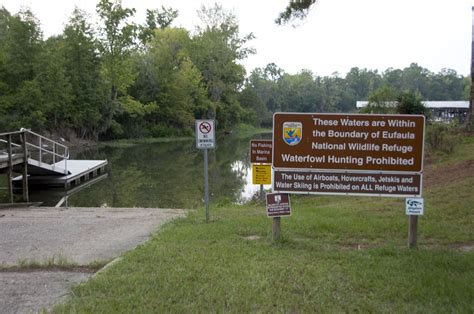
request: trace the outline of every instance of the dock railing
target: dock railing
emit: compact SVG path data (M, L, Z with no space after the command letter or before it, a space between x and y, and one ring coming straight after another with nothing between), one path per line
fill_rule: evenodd
M12 180L13 176L13 169L14 163L16 164L18 159L22 163L23 187L23 199L25 202L29 202L28 187L28 176L27 172L28 152L26 138L26 133L23 131L16 131L14 132L0 133L0 151L1 171L6 173L8 177L8 192L11 205L14 201ZM4 145L6 149L2 149ZM3 162L4 158L6 162Z
M23 128L19 131L0 133L0 143L6 144L7 148L7 153L11 154L11 151L15 150L26 151L22 152L31 160L37 161L39 167L43 164L47 164L51 166L54 171L57 163L64 160L64 166L63 170L64 174L68 174L67 165L67 161L69 158L69 148L65 145L36 133L28 129ZM19 137L19 141L15 139Z

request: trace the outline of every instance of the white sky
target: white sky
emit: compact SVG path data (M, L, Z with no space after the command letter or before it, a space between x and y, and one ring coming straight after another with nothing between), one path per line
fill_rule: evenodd
M470 71L472 18L471 8L474 4L474 0L320 0L314 7L306 20L297 28L275 25L274 20L285 7L289 0L218 0L223 7L234 12L239 19L242 34L253 32L257 38L250 43L258 52L243 62L249 72L256 67L263 67L272 62L289 73L296 73L303 69L308 69L319 75L330 75L336 71L343 75L352 67L385 70L389 67L405 68L413 61L435 73L444 68L451 68L463 75L468 75ZM21 6L29 6L42 24L42 29L46 37L61 32L75 5L94 16L97 0L0 0L0 6L4 6L11 14L17 13ZM122 0L122 5L129 8L133 7L137 10L135 21L141 23L145 20L146 9L156 9L163 5L178 10L180 15L173 25L193 30L198 21L196 12L203 3L210 6L217 0L165 0L160 1L140 0Z

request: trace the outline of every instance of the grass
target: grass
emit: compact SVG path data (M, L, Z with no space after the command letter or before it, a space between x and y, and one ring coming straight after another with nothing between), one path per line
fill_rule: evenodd
M69 260L68 258L61 254L56 254L51 257L46 259L42 261L31 259L20 259L16 265L8 266L0 266L0 272L18 272L27 271L50 270L72 271L89 272L95 272L100 269L104 267L109 261L95 261L87 265L80 265L76 263Z
M122 139L118 140L108 141L99 142L99 146L104 147L111 147L120 148L131 147L137 145L145 144L164 143L180 141L189 141L193 139L193 137L160 137L158 138L149 138L127 139Z
M181 137L162 137L148 138L126 139L99 142L98 145L102 147L111 147L120 148L131 147L136 145L145 144L164 143L180 141L188 141L196 139L194 136L183 136ZM232 130L232 135L240 138L244 138L249 137L256 134L267 133L272 133L272 129L259 128L251 125L243 124L237 124ZM218 135L224 132L223 130L218 130Z
M244 138L249 137L256 134L268 133L272 134L272 129L270 128L261 128L246 124L237 124L233 129L233 134L240 137Z
M450 154L448 154L441 152L433 152L429 155L436 160L436 166L445 166L445 165L458 163L462 161L471 160L473 159L474 149L474 136L462 136L458 141L460 142L455 145L454 152Z
M446 185L437 185L425 191L425 215L419 219L419 246L417 250L407 249L407 235L408 223L403 199L386 198L318 196L304 196L292 197L293 215L282 219L282 239L275 243L271 237L271 219L266 217L263 203L211 207L211 223L205 223L203 210L193 211L186 217L168 224L148 242L125 254L121 260L88 282L74 288L74 297L66 303L56 306L53 312L135 312L140 313L163 312L424 312L444 313L449 312L470 313L474 312L474 231L473 194L474 174ZM441 162L452 165L463 160L474 160L474 147L472 140L465 140L459 148L466 150L466 159L453 156ZM464 245L468 250L459 250Z

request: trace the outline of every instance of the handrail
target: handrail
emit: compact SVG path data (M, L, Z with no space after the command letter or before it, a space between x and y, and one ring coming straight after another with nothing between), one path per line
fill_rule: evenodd
M69 152L68 147L55 141L45 137L28 129L21 128L20 132L24 131L30 134L37 136L39 138L44 139L52 143L53 143L58 146L62 147L65 151ZM52 151L51 153L53 153Z
M21 145L19 144L13 143L12 141L11 145L15 147L21 147ZM6 140L0 139L0 142L7 143L8 145L8 141ZM5 136L9 134L7 133L4 133L0 134L0 136Z
M48 155L52 157L52 164L46 162L46 164L50 164L54 169L57 161L64 160L64 171L66 175L68 173L67 168L67 161L69 158L69 148L62 144L41 135L31 131L30 129L21 128L20 131L16 131L3 133L0 133L0 137L5 136L10 136L16 134L25 134L26 146L38 151L39 155L38 161L40 164L44 162L43 158L43 154ZM38 139L38 145L35 144L27 140L26 134L30 134ZM10 144L10 146L18 147L22 147L22 145L4 140L0 138L0 142ZM43 147L43 141L51 145L52 143L52 150L48 149L50 147ZM60 151L64 151L61 153Z
M16 131L8 132L0 133L0 136L4 136L18 134L24 133L24 131L22 130L18 131Z

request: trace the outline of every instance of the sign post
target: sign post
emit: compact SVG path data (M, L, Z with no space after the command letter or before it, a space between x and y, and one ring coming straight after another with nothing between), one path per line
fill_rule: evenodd
M208 172L208 149L212 149L215 148L215 125L214 120L196 120L195 128L196 130L196 148L204 150L204 192L205 208L205 212L206 222L210 221L209 220L209 195Z
M422 197L422 183L425 117L421 115L341 114L297 113L275 113L273 117L273 145L272 164L274 171L273 190L278 192L311 194L361 195L391 197ZM416 243L417 216L410 216L409 246L414 247Z
M417 236L418 216L423 215L424 209L424 202L423 198L407 198L405 202L406 204L406 213L409 217L408 247L415 248L417 245Z
M280 239L281 235L281 221L280 217L285 216L290 216L291 212L290 199L288 194L284 193L267 193L266 198L267 216L273 218L272 230L273 238L276 241Z

